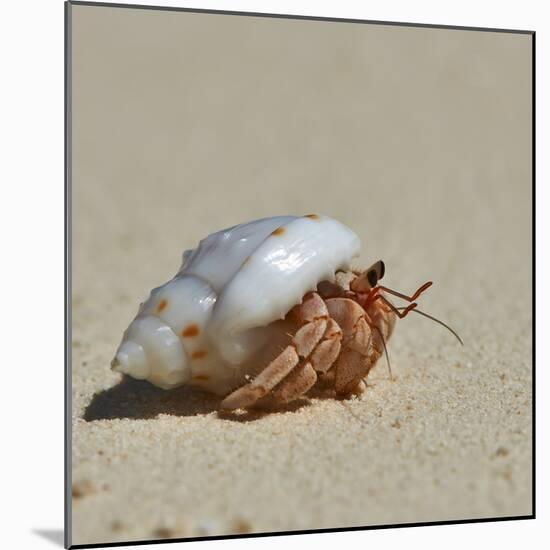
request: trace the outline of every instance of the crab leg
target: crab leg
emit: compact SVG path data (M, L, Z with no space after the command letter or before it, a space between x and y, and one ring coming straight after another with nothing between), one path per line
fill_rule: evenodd
M326 373L334 363L340 353L343 334L341 329L334 319L329 318L327 322L327 327L322 340L314 349L309 358L312 368L317 372Z
M231 410L239 408L245 408L251 405L264 396L284 378L288 374L298 362L299 358L294 348L289 346L257 376L254 380L231 393L221 402L220 406L222 409Z
M253 380L230 394L221 403L222 409L232 409L248 407L264 396L285 378L299 362L301 357L307 357L311 353L326 331L327 326L328 314L325 304L317 293L307 294L303 302L293 309L292 314L298 318L299 322L305 323L295 334L290 344Z
M367 321L368 317L365 311L359 304L352 300L344 298L334 298L326 301L327 307L332 318L334 318L343 331L345 345L337 360L335 367L335 388L337 393L344 394L353 393L360 389L362 381L381 355L380 336L372 330Z
M287 403L294 400L308 391L317 381L317 374L310 361L305 360L296 366L273 391L273 397L277 403Z
M430 280L418 288L412 296L409 296L399 292L393 290L381 285L378 286L379 289L394 295L407 301L412 302L418 298L423 292L433 284Z
M317 380L316 372L326 372L335 361L339 353L342 333L336 322L330 319L325 303L318 294L312 293L307 295L302 303L293 309L292 314L303 324L293 337L291 342L254 380L230 394L221 402L221 407L225 409L245 408L251 405L275 388L274 396L278 401L287 402L306 392Z
M408 313L417 307L416 301L410 304L401 311L398 309L388 300L381 294L377 294L372 301L380 300L389 307L391 311L392 311L401 319L405 317Z

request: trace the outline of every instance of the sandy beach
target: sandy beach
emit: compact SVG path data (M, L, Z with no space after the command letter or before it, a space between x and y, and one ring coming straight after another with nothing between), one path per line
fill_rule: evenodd
M189 14L73 6L72 337L72 502L73 544L527 515L531 513L532 407L531 224L531 43L527 35ZM326 213L351 227L363 241L358 267L385 260L385 284L408 293L429 279L435 283L421 299L421 309L446 321L464 338L464 348L440 326L413 314L398 323L389 345L394 381L381 361L369 376L367 393L354 400L310 399L281 412L218 415L219 398L187 387L167 391L115 374L108 368L124 330L151 289L169 280L179 268L182 252L213 231L267 215Z

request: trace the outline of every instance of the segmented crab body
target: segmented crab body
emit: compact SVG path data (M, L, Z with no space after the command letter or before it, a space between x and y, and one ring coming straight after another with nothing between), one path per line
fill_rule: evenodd
M403 316L417 304L412 304L401 314L388 300L378 282L384 273L384 263L378 262L366 271L351 270L350 263L359 253L360 245L357 235L338 221L325 216L310 215L301 217L281 216L257 220L214 233L201 241L196 249L184 252L182 265L174 278L152 291L125 332L112 364L114 370L168 389L184 384L192 384L224 396L221 407L226 409L245 408L262 401L289 402L305 394L320 381L333 387L336 393L345 395L360 391L364 379L382 354L393 329L396 315ZM401 296L411 301L416 297Z

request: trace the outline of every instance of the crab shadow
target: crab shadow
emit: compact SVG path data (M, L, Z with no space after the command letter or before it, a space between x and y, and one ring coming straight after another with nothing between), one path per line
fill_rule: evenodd
M120 383L110 388L96 393L84 411L83 419L88 422L100 420L127 419L153 419L162 414L184 417L209 414L216 411L218 419L239 422L256 421L268 415L279 412L292 412L309 405L309 400L305 399L297 400L283 407L271 407L263 409L252 409L248 411L220 411L220 404L223 398L189 386L184 386L170 390L164 390L156 387L148 382L134 379L129 377L123 377Z

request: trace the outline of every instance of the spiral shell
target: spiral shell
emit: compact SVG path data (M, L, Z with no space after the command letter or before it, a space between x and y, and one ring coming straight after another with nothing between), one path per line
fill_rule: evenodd
M225 393L241 382L260 352L277 338L277 321L283 319L290 309L301 301L307 292L315 289L321 281L333 281L337 270L348 268L351 260L359 253L360 243L354 232L339 222L326 216L310 215L305 217L281 216L259 219L214 233L202 240L196 249L183 252L183 264L174 278L152 291L125 332L112 364L114 370L168 389L187 383L197 385L219 394Z

